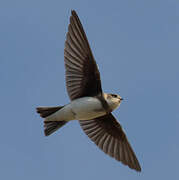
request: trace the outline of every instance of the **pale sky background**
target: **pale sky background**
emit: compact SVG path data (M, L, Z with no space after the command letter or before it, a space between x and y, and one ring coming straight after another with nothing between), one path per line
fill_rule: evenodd
M93 1L77 0L0 0L0 111L1 115L0 136L0 180L30 180L35 179L52 180L92 180L96 179L107 180L111 179L132 180L170 179L179 180L179 59L179 0L152 0L148 1L140 0ZM50 137L45 137L43 133L43 121L35 111L36 106L46 106L63 105L69 102L65 86L65 73L63 57L64 43L71 9L75 9L81 20L88 37L94 55L101 73L103 89L105 92L118 93L126 99L114 113L123 126L140 162L142 169L142 173L137 173L106 155L94 145L82 131L77 121L71 122Z

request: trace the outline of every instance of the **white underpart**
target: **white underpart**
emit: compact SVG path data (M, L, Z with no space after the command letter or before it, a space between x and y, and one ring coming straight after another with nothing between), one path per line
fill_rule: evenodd
M66 105L61 109L55 113L49 116L45 119L46 123L48 121L62 121L79 120L87 120L96 118L102 116L106 114L106 112L102 106L102 105L99 99L92 97L85 97L77 99L76 99L71 102L71 103ZM114 99L106 99L105 95L104 97L111 108L113 110L119 106L119 105L118 101L113 98Z
M76 119L79 120L87 120L92 119L105 115L105 111L102 107L101 103L97 98L89 97L84 97L72 101L71 103L66 105L61 109L55 113L49 116L45 119L46 123L48 121L68 121Z
M105 115L106 113L103 107L102 106L101 101L100 103L99 99L91 97L83 97L85 98L80 98L76 100L71 102L72 111L75 113L75 118L79 120L87 120L92 119Z

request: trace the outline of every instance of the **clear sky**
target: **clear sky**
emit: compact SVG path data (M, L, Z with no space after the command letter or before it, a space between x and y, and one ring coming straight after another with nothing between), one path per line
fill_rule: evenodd
M0 109L1 116L0 135L0 179L7 180L13 179L17 180L21 179L66 180L72 179L79 180L87 180L98 179L107 180L111 179L132 180L170 179L179 180L178 164L179 158L179 57L179 0L152 0L148 1L140 0L93 1L77 0L0 0ZM94 55L101 73L102 83L104 92L118 93L126 99L114 113L115 117L121 122L142 166L142 173L137 173L106 155L93 144L80 128L78 121L71 122L50 137L45 137L43 133L43 121L35 111L36 106L48 106L63 105L69 102L65 86L65 73L63 57L64 43L71 9L75 9L78 13L88 37Z

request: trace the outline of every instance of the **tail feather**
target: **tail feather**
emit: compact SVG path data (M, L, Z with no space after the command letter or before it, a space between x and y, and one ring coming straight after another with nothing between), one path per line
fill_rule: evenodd
M49 136L50 135L57 130L67 123L67 121L57 121L59 122L55 121L53 122L44 122L44 132L45 136Z
M56 112L65 106L58 106L56 107L37 107L36 109L38 114L39 112L40 116L44 118Z
M44 120L44 132L45 136L49 136L50 135L57 130L67 123L67 121L53 121L45 122ZM58 106L56 107L38 107L36 108L37 112L38 113L39 113L42 118L45 118L51 115L59 110L65 106Z

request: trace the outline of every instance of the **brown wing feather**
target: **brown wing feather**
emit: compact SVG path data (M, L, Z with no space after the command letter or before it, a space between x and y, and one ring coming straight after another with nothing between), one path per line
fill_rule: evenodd
M102 93L100 77L100 74L93 56L91 49L79 18L74 10L73 12L72 10L72 14L70 18L70 23L68 27L68 32L66 38L64 53L65 64L66 72L66 82L67 90L71 100L85 96L93 96Z
M102 150L107 154L119 161L120 161L124 164L137 171L141 171L141 168L136 156L131 146L128 141L126 136L121 126L116 120L114 116L110 113L110 114L97 118L93 120L83 120L79 121L81 126L84 131L93 142Z

